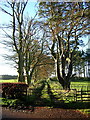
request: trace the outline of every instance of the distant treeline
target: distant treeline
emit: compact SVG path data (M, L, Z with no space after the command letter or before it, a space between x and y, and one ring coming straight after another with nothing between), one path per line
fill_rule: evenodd
M90 77L74 77L74 79L73 77L71 81L75 82L79 82L90 81Z
M13 79L17 79L18 76L16 75L0 75L0 79L5 80Z

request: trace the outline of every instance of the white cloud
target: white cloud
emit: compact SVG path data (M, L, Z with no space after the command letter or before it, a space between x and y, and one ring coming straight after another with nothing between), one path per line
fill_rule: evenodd
M18 74L16 70L8 65L2 65L4 64L0 65L0 75L17 75Z

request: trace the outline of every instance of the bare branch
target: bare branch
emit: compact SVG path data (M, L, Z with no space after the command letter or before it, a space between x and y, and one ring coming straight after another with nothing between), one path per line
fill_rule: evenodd
M8 14L8 15L12 16L12 14L8 12L4 9L0 7L1 11L3 11L3 12Z

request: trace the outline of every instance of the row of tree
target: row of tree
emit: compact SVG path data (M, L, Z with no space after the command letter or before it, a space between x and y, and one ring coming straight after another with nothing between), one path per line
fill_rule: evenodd
M17 79L18 76L16 75L0 75L0 80L6 80L13 79Z
M15 62L15 67L17 68L18 74L18 81L23 82L24 82L26 78L28 84L32 83L31 82L32 77L33 75L35 80L37 78L39 79L43 77L44 78L48 77L51 73L53 69L52 62L53 61L51 57L46 55L48 54L45 41L45 33L43 29L41 29L40 24L35 18L31 18L28 16L24 16L25 9L28 3L28 0L26 2L18 1L19 2L12 1L8 2L8 0L4 5L4 7L0 7L3 12L7 14L11 17L11 23L5 26L10 32L10 33L6 31L5 30L6 40L4 41L4 45L5 43L6 47L9 46L9 48L12 52L12 54L8 55L5 56L6 59L11 60ZM7 8L9 8L9 9L7 12ZM6 7L6 11L5 9Z
M55 66L55 72L60 84L62 85L63 89L70 89L70 82L71 78L75 75L72 73L74 65L75 66L77 66L78 62L77 63L78 59L82 60L81 56L82 56L81 52L78 52L79 46L84 44L83 43L82 39L81 41L82 36L88 35L90 33L89 31L90 27L89 23L90 15L90 11L89 9L90 5L89 3L81 2L50 2L39 2L38 5L38 10L37 14L39 18L39 19L34 17L33 19L29 17L28 16L24 17L25 7L26 9L27 4L29 4L28 0L24 2L20 1L9 1L8 0L4 7L8 7L12 10L10 12L5 10L5 8L1 7L0 7L3 12L7 14L12 18L11 22L8 26L7 25L8 29L12 30L12 35L6 33L6 37L9 37L10 40L4 42L7 44L12 48L13 54L12 56L7 56L7 58L12 59L16 64L19 76L18 77L18 81L23 82L27 79L27 83L30 84L32 79L33 75L35 80L37 78L39 79L43 78L48 77L54 72L54 64Z

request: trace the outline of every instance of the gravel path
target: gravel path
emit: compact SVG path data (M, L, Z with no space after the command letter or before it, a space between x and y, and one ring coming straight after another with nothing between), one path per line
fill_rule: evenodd
M12 120L15 118L16 118L20 119L19 118L27 120L27 119L31 119L30 120L34 118L37 119L35 118L42 119L40 118L44 119L48 119L53 118L55 119L58 118L60 120L90 120L90 116L88 116L84 114L83 114L80 112L76 110L66 109L55 108L51 109L46 107L35 107L33 111L32 112L30 111L27 112L26 110L26 112L22 110L20 111L13 110L7 109L3 107L2 110L2 118L4 118L1 120L5 120L4 119L7 120L5 118L8 118L8 120L11 118L12 118Z

